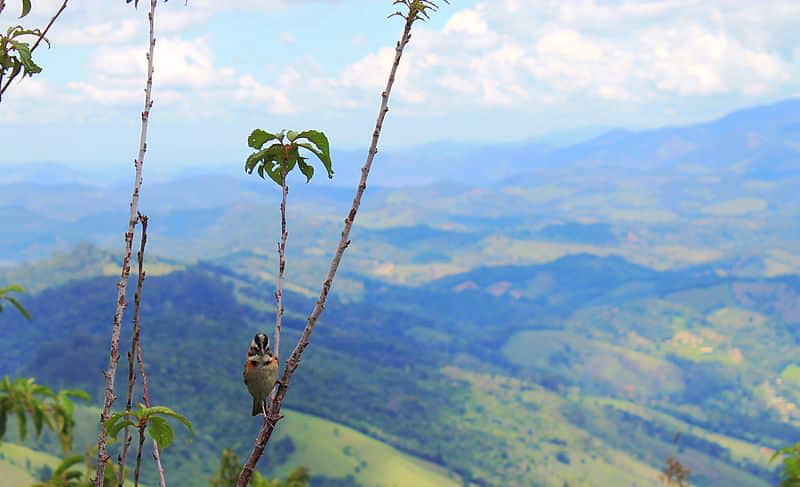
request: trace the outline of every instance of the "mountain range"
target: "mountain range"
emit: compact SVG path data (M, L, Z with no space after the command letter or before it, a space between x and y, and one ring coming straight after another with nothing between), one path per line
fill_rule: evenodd
M800 305L800 199L800 102L791 100L742 111L702 124L637 132L616 130L573 144L434 145L382 155L375 162L376 185L369 187L328 306L287 398L289 408L300 414L262 465L265 475L306 464L320 485L372 485L375 476L363 454L343 445L327 462L308 447L303 424L315 424L314 431L354 430L409 458L418 473L467 485L653 485L668 455L675 454L691 469L695 485L768 485L777 479L771 452L800 438ZM146 166L141 209L151 217L144 303L145 343L154 396L192 417L198 432L191 444L180 441L167 456L168 471L187 486L211 475L223 446L245 453L254 436L238 362L253 333L272 326L279 217L275 184L243 175L201 174L149 183ZM99 396L126 215L127 186L80 182L55 165L53 175L11 170L0 187L0 212L6 229L0 236L0 282L21 283L31 291L23 298L35 321L3 312L2 327L13 331L0 342L0 373L30 374L46 384L80 386ZM296 181L290 184L285 343L293 343L314 300L352 197L352 188ZM344 157L335 177L353 173ZM331 467L359 457L348 471Z

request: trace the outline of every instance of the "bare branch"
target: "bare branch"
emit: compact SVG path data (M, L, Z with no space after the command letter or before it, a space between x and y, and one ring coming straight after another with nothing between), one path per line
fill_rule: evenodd
M141 291L144 279L143 262L144 249L146 242L146 236L147 218L139 213L138 220L142 225L142 231L140 243L140 249L138 253L138 264L139 276L136 295L135 296L135 307L133 325L133 333L130 350L127 355L128 361L128 385L125 411L130 411L132 407L133 390L136 378L135 371L135 355L139 338L140 330L138 319ZM128 425L124 429L123 441L121 449L118 459L118 487L123 487L125 476L125 465L129 446L132 440Z
M139 277L135 299L134 316L134 328L140 332L141 328L140 321L140 308L142 285L145 278L145 273L142 268L144 256L144 244L146 241L146 230L148 219L146 216L139 214L143 222L142 244L139 256ZM143 385L143 398L145 406L149 408L151 404L148 388L147 376L144 369L141 339L140 334L137 334L136 356ZM160 454L157 443L154 439L153 442L153 456L159 475L160 482L159 487L166 487L164 470L160 460Z
M31 54L34 51L45 37L47 33L56 20L65 9L67 6L68 0L64 0L61 6L51 19L45 28L40 34L33 46L31 48ZM0 97L4 94L18 73L19 72L12 72L3 85L1 78L0 81ZM2 7L3 5L2 0L0 0L0 11L2 11Z
M134 300L133 333L130 350L128 354L129 372L128 391L127 395L126 410L132 410L132 393L135 380L134 362L138 360L140 373L143 381L143 395L146 408L151 406L147 386L147 379L142 361L141 340L141 324L140 317L142 290L146 274L143 268L149 218L145 215L138 213L138 220L142 227L140 244L140 248L137 254L138 268L138 274L137 287ZM125 433L119 461L118 487L122 487L124 482L124 470L128 448L132 439L129 434L129 428L125 426ZM157 443L153 440L153 455L160 477L160 487L165 487L164 471L161 463Z
M332 259L328 273L323 283L319 297L308 319L302 335L285 365L276 395L270 404L269 415L264 422L256 438L253 449L244 466L236 483L236 487L247 487L256 465L262 455L277 422L282 418L279 413L292 376L299 364L302 353L308 345L310 337L316 323L324 308L343 255L350 243L349 236L366 187L367 179L375 156L380 135L385 117L388 112L388 103L403 52L410 39L412 26L417 17L413 9L406 18L402 34L396 46L394 59L382 98L371 143L365 163L361 170L361 179L345 223L337 249Z
M150 110L153 104L152 99L153 59L155 42L154 23L154 17L157 0L150 0L149 23L149 49L147 55L147 76L145 94L144 109L141 115L141 127L138 156L135 162L135 173L128 228L125 238L124 253L120 279L117 285L118 289L116 309L112 329L109 362L105 375L105 397L100 420L100 430L98 436L98 457L96 475L94 481L95 487L103 487L103 481L106 462L108 458L106 445L107 439L107 433L104 422L109 418L112 405L115 399L114 392L114 385L117 365L119 360L119 344L121 324L126 306L125 296L130 272L130 264L132 249L134 229L138 214L138 203L142 177L142 167L147 146L146 142Z

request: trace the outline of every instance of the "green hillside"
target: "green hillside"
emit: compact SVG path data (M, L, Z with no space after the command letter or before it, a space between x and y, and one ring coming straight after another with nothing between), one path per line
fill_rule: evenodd
M42 468L46 466L52 469L60 462L59 458L53 455L33 450L24 446L3 442L0 446L0 479L2 479L2 485L23 487L29 486L35 482L39 481Z
M600 478L608 485L650 485L673 451L694 470L694 485L768 485L775 480L775 466L764 462L770 452L800 436L797 412L798 391L792 357L800 314L791 304L800 294L800 281L792 277L753 279L720 275L707 268L662 272L637 266L619 258L578 255L541 265L478 269L418 287L396 286L351 273L351 282L361 284L361 298L350 302L334 299L327 307L287 398L287 407L310 415L288 415L260 466L266 477L287 473L294 465L307 465L320 483L335 479L369 485L382 480L423 482L466 481L479 485L560 485L566 480L581 485ZM143 337L153 399L183 412L196 424L194 439L182 432L164 458L170 477L181 483L203 482L214 472L222 448L233 448L241 458L248 452L258 424L248 413L249 396L241 383L241 357L253 334L274 319L272 284L254 268L204 264L181 266L146 280ZM33 375L45 384L79 386L100 397L100 373L106 362L108 303L113 302L115 277L103 275L60 283L24 298L35 320L29 324L11 313L3 317L15 332L1 343L0 370ZM285 294L285 341L293 343L314 300L300 289ZM80 441L93 442L94 428ZM88 425L96 422L96 412L85 418ZM678 447L671 444L677 432L682 434ZM152 466L143 475L152 484ZM380 461L387 451L392 461Z
M269 478L283 478L298 466L308 467L314 478L337 479L351 479L359 485L379 487L396 487L412 485L422 487L456 487L462 485L455 475L440 467L407 454L351 428L322 418L290 410L284 410L285 419L281 423L272 440L274 445L265 457L260 470ZM40 440L28 440L27 447L7 441L0 446L0 478L13 480L1 485L27 486L34 482L43 466L54 468L59 462L60 451L54 448L53 440L47 432ZM90 446L96 436L96 420L100 409L78 405L75 415L78 427L75 433L75 445ZM176 454L183 455L186 448L171 448L161 452L165 460ZM12 420L9 440L18 442ZM215 468L210 451L206 460L210 462L206 468ZM202 479L195 477L191 485L202 484ZM144 459L150 464L150 456Z
M293 411L287 411L285 420L280 425L273 440L278 444L287 444L287 439L291 441L294 450L281 465L270 473L271 476L283 477L296 467L302 465L308 467L313 475L338 478L352 477L360 484L366 487L400 487L407 486L430 487L456 487L462 485L457 478L442 468L400 452L394 448L352 429L321 418Z

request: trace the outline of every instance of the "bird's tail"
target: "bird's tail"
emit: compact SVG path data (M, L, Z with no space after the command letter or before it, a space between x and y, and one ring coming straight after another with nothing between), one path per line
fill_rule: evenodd
M266 401L259 401L253 397L252 416L256 416L263 413L264 410L266 410Z

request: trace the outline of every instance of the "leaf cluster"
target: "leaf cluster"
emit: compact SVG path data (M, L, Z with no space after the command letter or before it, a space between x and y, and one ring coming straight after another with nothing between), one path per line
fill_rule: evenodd
M151 438L155 440L160 449L167 449L171 444L174 437L174 431L165 417L170 417L178 420L193 434L192 424L186 417L165 406L157 406L147 407L143 404L139 404L139 409L135 411L127 410L113 413L105 422L109 437L115 440L121 430L130 426L134 427L141 432L146 431Z
M49 41L44 37L40 29L27 29L19 24L8 28L5 34L0 36L0 71L4 76L15 77L21 72L25 76L32 76L42 71L42 68L33 61L32 56L32 50L30 44L21 40L27 36L31 36L42 39L49 45Z
M327 136L322 132L314 130L307 130L299 133L289 130L273 134L260 129L254 129L248 137L248 146L257 151L247 158L245 165L246 172L251 175L255 170L262 179L267 175L281 187L285 184L286 177L296 166L306 178L307 183L311 180L314 174L314 167L306 162L308 158L301 155L300 149L311 153L321 162L326 171L329 178L333 177L332 165L329 142ZM272 141L276 142L264 148L265 144Z
M776 451L771 458L770 462L775 461L778 457L782 457L783 470L781 474L781 480L780 487L793 487L800 486L800 442L793 446L789 446Z
M403 13L402 11L397 11L391 14L389 17L398 16L408 20L410 17L413 21L422 20L426 20L430 18L430 12L434 12L438 10L438 7L437 3L431 0L394 0L393 5L403 5L407 8L407 13ZM448 0L443 0L444 2L449 4Z
M45 425L58 435L63 451L68 452L72 447L72 434L75 428L73 399L80 399L88 402L92 398L84 391L73 389L61 390L56 394L49 388L41 384L37 384L33 378L18 378L13 381L6 375L0 382L0 441L4 436L7 429L7 421L9 416L15 416L20 439L26 439L28 431L28 417L32 421L35 435L38 439Z

